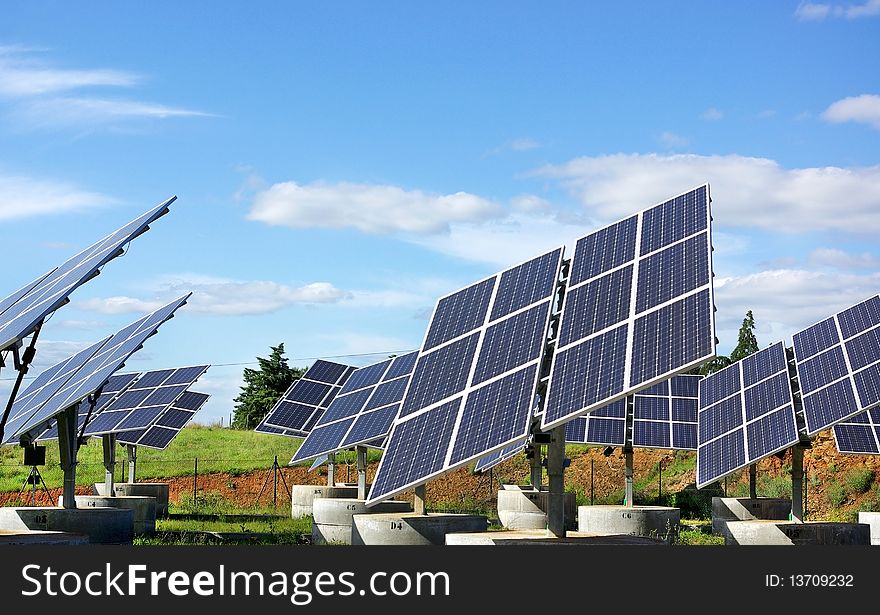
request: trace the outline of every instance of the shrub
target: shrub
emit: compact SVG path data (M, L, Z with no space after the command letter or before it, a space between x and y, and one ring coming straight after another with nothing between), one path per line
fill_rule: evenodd
M836 507L840 507L846 502L847 496L846 489L838 481L834 480L829 483L827 490L826 491L826 497L831 504Z
M867 468L855 468L847 472L844 477L844 481L850 493L855 494L867 493L870 489L875 477L874 472Z

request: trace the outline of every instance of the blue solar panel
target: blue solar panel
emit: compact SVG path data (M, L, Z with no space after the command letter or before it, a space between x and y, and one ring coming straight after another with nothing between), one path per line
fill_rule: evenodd
M566 442L572 443L593 444L622 447L626 445L626 437L627 399L621 399L586 415L575 418L565 424L566 434Z
M414 356L418 353L411 353L386 360L354 370L348 381L355 380L355 386L348 390L344 387L325 414L320 417L315 428L292 458L291 464L359 445L377 446L388 435L393 421L400 409L400 402L410 378L411 371L415 365ZM340 422L344 423L344 427L334 427Z
M668 422L646 421L635 421L633 425L633 446L656 448L671 448L671 434L670 430L671 424Z
M876 409L871 411L858 414L844 421L833 426L833 430L836 447L841 453L862 454L880 454L880 413Z
M503 462L515 456L524 450L525 444L520 441L507 447L500 449L481 458L477 462L474 469L475 472L485 472L493 468Z
M578 240L562 310L559 338L553 360L541 430L547 430L624 396L646 388L700 364L714 356L714 308L712 300L711 244L708 184Z
M208 369L207 364L173 369L157 370L144 373L123 392L93 412L95 418L106 412L110 412L119 419L115 425L105 419L98 423L91 421L84 430L85 435L96 435L148 428L160 415L173 406L192 384ZM122 410L128 414L116 414Z
M497 275L440 299L437 305L424 343L423 350L427 350L474 330L484 323L495 286Z
M690 423L684 423L672 422L673 437L671 448L678 450L697 450L698 445L697 426L696 422Z
M790 379L783 342L778 342L737 363L704 378L699 387L697 486L702 487L716 481L725 475L797 443L799 439Z
M699 383L703 377L696 375L676 375L670 379L640 392L632 396L633 422L632 447L696 450L697 430L697 411ZM589 415L591 421L595 412Z
M369 504L388 498L410 487L527 437L537 389L539 370L546 345L553 298L558 294L562 249L556 249L502 272L486 281L471 286L439 301L393 427L368 500ZM394 443L397 438L415 438L420 429L435 449L436 456L423 458L410 449ZM440 430L428 434L442 419L451 402L456 409L452 431ZM453 311L466 319L454 328L449 323ZM385 476L404 467L408 467L405 478ZM472 294L468 301L458 300L466 290ZM479 287L493 291L488 295L472 290ZM445 343L465 333L463 338Z
M42 397L38 394L32 397L27 394L31 388L42 388L38 378L28 389L13 407L7 427L7 442L14 441L30 431L42 432L49 421L68 408L75 405L100 389L134 352L138 350L147 338L154 334L163 323L172 317L176 309L185 304L188 294L151 313L119 331L104 342L95 345L86 351L87 356L83 362L81 353L74 355L78 360L67 363L61 371L52 371L61 386L52 386L54 394L37 405L32 402Z
M284 395L280 398L255 429L256 432L283 435L291 437L305 437L333 402L354 372L352 367L318 359L301 378L293 382ZM325 382L338 374L338 380L333 383ZM311 377L314 369L316 378Z
M874 296L798 333L793 336L795 361L801 390L807 434L811 436L880 403L880 296Z
M0 302L0 350L5 350L34 331L35 327L50 313L63 305L73 291L96 274L102 266L122 253L122 247L147 229L148 225L169 211L169 206L177 197L172 197L142 215L76 255L59 266Z
M613 446L623 446L626 441L626 428L625 421L595 417L588 417L586 429L586 442Z
M648 419L662 421L670 421L670 399L665 397L634 396L634 419Z

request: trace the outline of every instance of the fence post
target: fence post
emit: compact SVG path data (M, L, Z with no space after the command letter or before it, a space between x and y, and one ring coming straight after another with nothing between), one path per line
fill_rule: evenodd
M195 511L197 504L197 491L198 469L198 460L197 456L194 460L193 490L193 507Z

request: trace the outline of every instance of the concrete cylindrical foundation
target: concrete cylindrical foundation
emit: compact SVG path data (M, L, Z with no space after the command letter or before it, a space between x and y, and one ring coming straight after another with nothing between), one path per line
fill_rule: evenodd
M779 520L786 521L790 519L791 509L791 500L783 498L742 498L712 497L712 529L714 534L724 535L726 523L730 521L765 520Z
M352 545L445 545L447 534L462 532L485 532L488 526L488 518L481 515L433 513L422 515L413 513L409 514L386 513L378 514L354 515L352 527Z
M872 545L880 545L880 512L858 512L858 523L868 525L870 529L870 541Z
M748 521L729 521L725 524L723 534L726 545L871 545L870 528L867 524L814 522L802 523L783 522L768 520L750 520Z
M358 494L357 486L336 486L332 487L328 486L312 485L291 485L291 516L295 519L306 517L313 514L313 499L320 498L336 499L343 498L356 498Z
M519 486L505 485L503 489L498 492L497 505L498 516L502 526L508 529L547 529L547 510L549 498L549 491L536 491L530 486ZM576 524L576 498L574 493L566 492L564 496L564 524L566 530L574 529Z
M132 544L134 511L130 509L112 508L88 508L68 509L53 507L0 507L0 530L20 531L25 530L58 531L85 535L92 544Z
M636 506L630 507L614 505L604 505L600 506L578 506L578 532L596 535L628 535L658 538L670 544L677 540L680 518L680 509L671 507L651 506Z
M84 509L104 508L127 509L133 511L133 534L153 534L156 530L156 498L145 496L116 497L79 495L75 496L77 508ZM58 501L58 506L63 506L63 495Z
M168 483L152 482L137 483L118 483L114 484L114 495L118 497L139 496L153 497L156 502L156 517L168 517L169 491L169 487ZM104 483L94 483L93 488L95 495L107 496Z
M378 503L367 509L364 501L352 498L316 498L313 502L312 513L313 517L312 532L312 544L352 544L352 519L354 515L367 515L393 512L400 514L410 512L412 508L409 502L390 500Z

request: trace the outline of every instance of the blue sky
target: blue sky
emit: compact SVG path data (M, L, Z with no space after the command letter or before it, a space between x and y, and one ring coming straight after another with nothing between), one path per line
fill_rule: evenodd
M610 3L553 2L338 3L98 2L6 2L0 28L0 223L7 264L0 272L0 293L3 297L170 195L179 196L170 213L58 311L44 328L33 374L190 289L194 297L126 366L130 371L202 363L214 364L195 388L214 395L196 420L206 423L229 417L244 365L282 341L293 364L303 367L322 356L359 366L420 345L436 297L634 212L708 181L713 194L718 352L729 353L746 310L753 309L763 346L880 291L880 71L880 0L864 2Z

